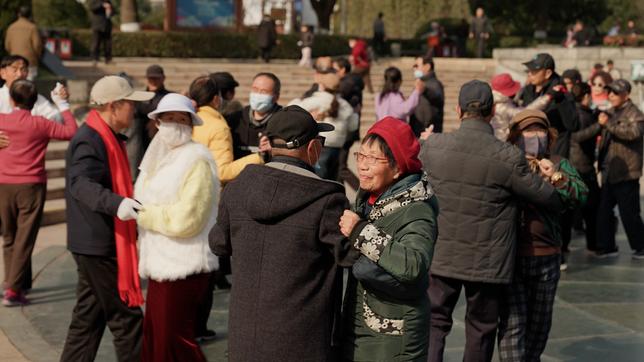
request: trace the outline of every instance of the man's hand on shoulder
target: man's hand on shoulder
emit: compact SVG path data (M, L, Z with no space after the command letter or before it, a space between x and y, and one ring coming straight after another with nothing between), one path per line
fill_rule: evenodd
M434 125L431 125L424 130L420 135L420 140L424 141L428 139L431 134L433 134Z

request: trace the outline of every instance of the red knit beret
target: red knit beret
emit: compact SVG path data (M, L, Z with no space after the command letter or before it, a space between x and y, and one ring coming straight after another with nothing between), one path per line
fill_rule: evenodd
M398 166L399 171L403 174L419 173L422 168L422 164L418 157L420 150L420 145L409 125L403 121L392 117L386 117L377 122L368 130L367 134L375 134L383 138L388 146L391 150Z

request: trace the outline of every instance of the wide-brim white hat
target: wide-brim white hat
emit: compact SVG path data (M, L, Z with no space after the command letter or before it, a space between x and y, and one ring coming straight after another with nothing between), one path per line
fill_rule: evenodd
M202 119L196 114L194 106L191 100L186 96L176 93L169 93L161 99L156 109L148 114L148 118L153 119L157 119L160 114L167 112L186 112L190 114L192 119L192 125L197 126L203 125Z

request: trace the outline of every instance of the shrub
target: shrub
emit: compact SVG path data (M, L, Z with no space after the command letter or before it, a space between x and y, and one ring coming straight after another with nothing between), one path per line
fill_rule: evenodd
M33 13L36 24L42 28L78 28L89 27L89 22L88 13L84 6L75 0L33 0Z
M113 55L124 57L172 57L227 58L254 58L259 56L254 33L196 32L171 32L148 31L144 32L128 33L113 32ZM321 35L316 37L312 52L314 56L326 55L335 56L349 53L347 38L335 36ZM296 59L301 55L297 42L300 38L295 35L279 35L280 44L273 49L273 56L277 58ZM84 29L71 31L74 56L89 56L91 43L91 31Z

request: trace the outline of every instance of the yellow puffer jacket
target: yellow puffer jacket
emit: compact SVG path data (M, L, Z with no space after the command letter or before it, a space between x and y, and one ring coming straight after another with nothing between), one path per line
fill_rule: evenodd
M210 151L215 161L220 182L222 186L236 178L247 165L252 164L259 164L264 163L258 154L252 154L236 160L234 160L233 151L233 143L230 129L224 117L216 110L209 106L203 106L198 109L197 115L204 121L203 125L194 127L193 132L193 140L206 146Z

